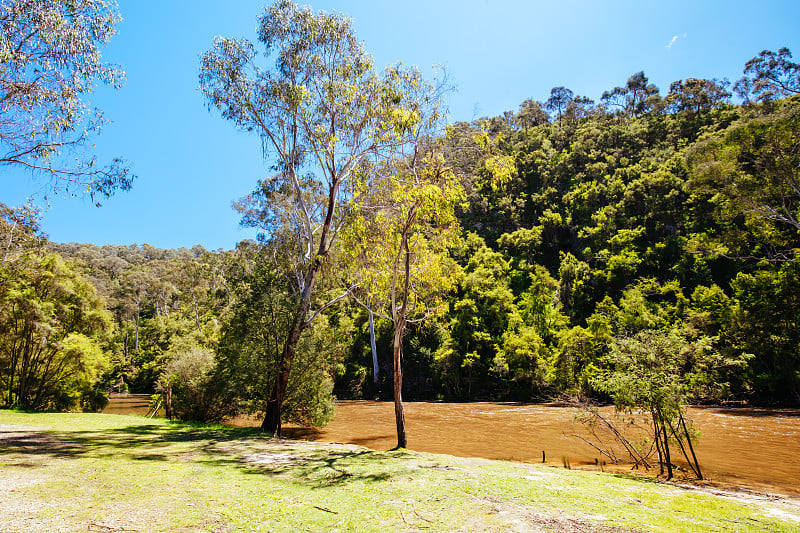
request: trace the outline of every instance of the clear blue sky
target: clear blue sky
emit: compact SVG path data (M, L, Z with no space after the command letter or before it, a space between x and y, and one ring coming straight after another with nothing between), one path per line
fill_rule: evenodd
M623 84L630 75L642 69L664 95L672 81L690 77L739 79L745 62L763 49L791 48L800 61L800 0L716 1L485 0L326 0L312 2L313 9L350 15L358 35L381 67L397 61L426 70L435 65L445 65L458 88L449 100L451 120L469 120L517 109L524 99L546 100L552 87L563 85L577 93L598 100L603 91ZM209 249L230 248L254 232L241 229L230 202L248 193L267 172L256 136L237 131L216 112L209 112L198 90L199 57L218 35L255 39L257 19L267 2L247 0L119 0L123 22L104 54L105 60L120 64L127 74L126 86L117 92L103 87L88 97L112 122L94 142L101 162L120 155L132 163L137 178L131 192L119 193L96 209L88 198L52 196L43 221L44 230L53 241L125 244L142 243L171 248L201 244ZM0 190L0 201L15 205L30 197L41 202L43 183L4 167Z

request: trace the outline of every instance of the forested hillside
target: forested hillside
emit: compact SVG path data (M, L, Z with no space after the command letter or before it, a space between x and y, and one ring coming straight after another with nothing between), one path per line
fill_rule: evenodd
M796 98L731 106L725 84L714 80L676 81L663 98L642 73L630 77L626 86L604 94L600 108L558 87L546 103L524 102L518 112L476 123L456 125L451 144L453 164L457 166L471 196L461 215L466 239L460 260L466 271L458 293L451 301L449 323L435 357L447 393L464 398L508 390L516 399L551 390L597 396L593 381L606 367L610 340L651 329L678 336L690 347L679 366L696 398L790 402L798 400L800 272L798 268L798 164L800 160L800 101Z
M406 399L537 401L566 396L608 400L629 338L671 346L669 358L645 361L643 373L659 371L696 401L791 405L800 402L800 95L800 72L786 49L752 59L735 88L721 80L678 80L662 93L640 72L595 101L558 86L546 102L527 101L502 116L451 125L441 142L441 164L458 179L465 195L455 209L461 236L448 244L450 290L424 323L409 322L402 343ZM289 269L268 234L258 242L244 241L231 251L165 250L150 247L51 243L39 234L35 210L3 206L0 275L0 394L4 404L35 409L97 407L106 391L159 392L174 416L214 421L239 412L263 411L298 301ZM364 299L352 289L318 315L301 337L292 367L284 417L322 424L331 416L331 392L342 398L392 397L392 318L377 313L371 322ZM336 298L355 274L345 249L332 247L314 304ZM258 193L274 200L279 192L263 189L238 204L245 223L254 224L252 206ZM376 360L370 342L370 322L374 323Z

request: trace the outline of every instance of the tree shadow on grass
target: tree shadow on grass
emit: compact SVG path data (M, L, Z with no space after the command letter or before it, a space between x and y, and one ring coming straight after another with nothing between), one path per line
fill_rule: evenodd
M246 454L239 457L240 465L248 474L259 475L270 475L284 477L305 485L320 488L356 482L372 483L386 481L395 476L412 474L412 465L396 461L411 458L411 453L387 453L368 450L344 449L324 447L310 453L295 449L281 452L267 451L255 454Z
M162 448L170 448L181 443L195 443L199 445L219 439L235 439L253 435L253 431L222 431L213 427L206 429L178 423L132 425L105 430L69 431L43 430L27 428L0 427L0 453L39 455L43 457L67 458L125 456L129 450L145 452Z
M13 459L6 464L47 466L48 461L89 458L111 458L123 461L151 461L195 463L218 467L238 468L251 475L279 476L303 484L320 487L356 482L383 482L395 475L412 472L410 468L386 459L401 459L412 455L402 452L376 452L354 447L275 439L256 428L234 428L192 425L176 422L134 424L110 429L59 431L24 428L0 428L0 458Z

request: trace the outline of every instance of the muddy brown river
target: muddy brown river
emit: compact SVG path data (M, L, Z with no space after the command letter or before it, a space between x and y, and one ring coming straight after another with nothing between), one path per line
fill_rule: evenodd
M413 450L462 456L541 463L543 451L548 464L563 466L567 462L572 468L600 468L605 457L575 434L591 440L585 429L574 421L576 409L555 405L494 403L490 402L454 403L405 402L408 447ZM784 409L757 409L691 408L687 412L701 433L695 448L704 475L714 481L754 489L800 496L800 410ZM351 443L378 450L388 450L396 445L393 404L389 402L343 401L337 403L336 417L327 427L316 430L288 425L284 432L287 437L319 441ZM113 398L104 412L133 413L143 414L147 410L138 399ZM607 470L628 471L631 465L615 466L608 464L602 467ZM258 421L239 420L234 425L257 425ZM606 443L611 443L607 436L600 434ZM613 409L604 409L603 414L610 414Z

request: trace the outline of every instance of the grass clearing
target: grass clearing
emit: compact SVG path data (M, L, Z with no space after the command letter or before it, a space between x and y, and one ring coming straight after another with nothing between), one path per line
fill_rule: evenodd
M256 430L194 425L131 416L84 414L34 414L0 411L0 506L0 532L55 531L228 532L239 531L564 531L800 531L800 503L793 499L731 493L711 494L685 487L612 474L578 471L528 464L460 458L401 450L381 453L354 446L267 439Z

